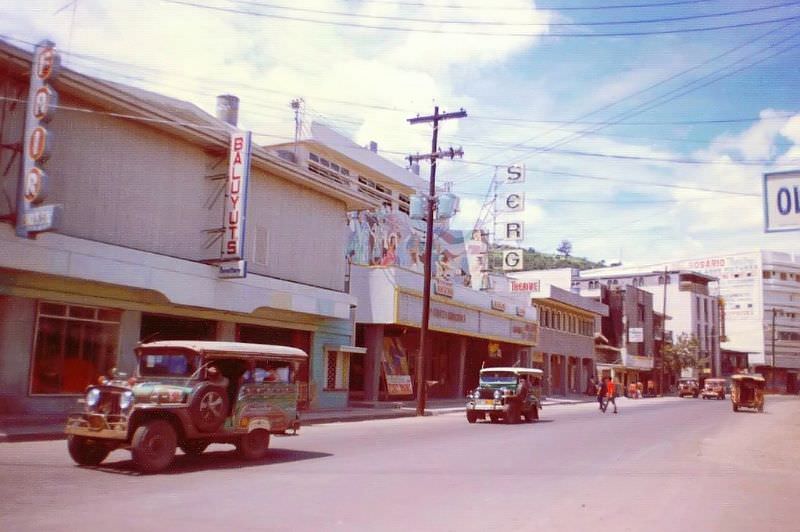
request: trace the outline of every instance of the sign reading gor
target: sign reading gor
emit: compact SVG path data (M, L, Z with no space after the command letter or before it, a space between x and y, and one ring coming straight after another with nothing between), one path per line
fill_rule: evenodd
M59 226L63 209L61 205L38 205L46 198L48 181L47 175L40 166L48 160L51 150L53 137L46 127L52 118L57 107L58 95L47 83L54 80L58 73L60 61L53 42L45 40L36 45L33 56L26 112L22 170L18 181L16 235L22 237L29 237L39 232L54 230Z
M800 171L783 172L764 174L765 228L765 232L794 231L800 230Z
M229 169L226 187L223 232L221 255L222 261L231 261L244 259L244 247L246 204L250 168L251 146L251 132L236 132L231 135Z

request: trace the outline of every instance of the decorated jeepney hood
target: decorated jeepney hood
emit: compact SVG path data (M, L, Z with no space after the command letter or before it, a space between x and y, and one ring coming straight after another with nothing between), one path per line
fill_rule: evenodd
M151 402L158 403L181 403L186 401L193 388L192 386L175 383L151 381L134 384L133 391L137 403Z

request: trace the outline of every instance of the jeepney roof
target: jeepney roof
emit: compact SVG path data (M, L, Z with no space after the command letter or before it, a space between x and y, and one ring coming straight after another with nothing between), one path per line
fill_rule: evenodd
M722 378L709 378L705 379L706 384L707 383L722 383L726 382L726 379Z
M306 359L309 357L302 349L286 346L236 342L177 340L168 340L166 341L157 341L138 345L136 350L160 348L176 348L192 350L203 355L218 355L278 357L302 359Z
M491 367L487 368L480 369L480 374L487 372L495 372L500 371L505 372L509 372L513 373L517 375L535 375L539 376L543 375L543 371L541 369L533 368L509 367Z
M737 374L731 376L731 379L738 381L745 380L752 380L758 382L766 382L763 376L759 374Z

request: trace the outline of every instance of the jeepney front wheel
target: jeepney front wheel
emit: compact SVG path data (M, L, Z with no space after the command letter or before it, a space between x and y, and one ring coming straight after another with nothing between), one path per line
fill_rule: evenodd
M107 457L110 452L110 448L96 443L92 443L90 439L81 436L73 435L68 435L68 450L71 457L77 464L84 466L94 466L98 465Z
M468 410L466 413L467 421L471 424L476 423L478 417L477 412Z
M270 434L267 430L261 429L256 429L242 436L237 444L237 448L241 456L247 460L257 460L262 458L267 454L270 440Z
M137 428L134 434L131 445L132 458L137 468L144 473L154 473L162 470L169 466L175 456L177 445L177 435L171 424L163 419L154 419L145 422Z

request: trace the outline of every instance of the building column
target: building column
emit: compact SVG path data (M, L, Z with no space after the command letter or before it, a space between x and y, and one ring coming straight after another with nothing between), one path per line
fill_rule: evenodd
M588 379L585 364L585 359L582 357L578 357L578 383L577 387L578 389L578 393L582 393L586 391L587 383L586 385Z
M457 387L456 391L459 398L464 396L465 392L464 386L465 384L465 370L467 350L467 342L466 337L459 337L458 354L458 362L457 366L458 368Z
M543 367L545 379L545 387L544 391L546 397L552 395L552 374L551 359L549 353L543 353Z
M364 331L364 336L367 352L364 356L364 401L377 401L379 397L381 364L380 363L383 349L384 327L381 323L380 324L366 325Z
M222 321L218 321L216 324L216 340L220 341L224 341L233 342L237 341L236 334L236 323L232 322Z
M568 364L569 358L567 355L561 355L561 394L565 396L569 393L568 370L569 362Z

